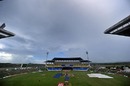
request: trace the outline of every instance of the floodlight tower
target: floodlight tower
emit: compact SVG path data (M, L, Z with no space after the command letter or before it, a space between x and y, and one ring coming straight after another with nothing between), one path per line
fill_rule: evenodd
M89 60L88 51L86 51L87 59L88 60Z
M89 56L88 55L88 51L86 51L87 58L89 66L90 66Z
M46 60L47 62L49 52L47 52L46 55Z
M46 68L47 66L47 61L49 53L48 51L46 54Z

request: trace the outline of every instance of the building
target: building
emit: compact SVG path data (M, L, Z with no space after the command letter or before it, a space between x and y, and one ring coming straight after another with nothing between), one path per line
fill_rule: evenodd
M82 71L87 71L89 69L90 65L90 61L88 60L84 60L80 57L68 58L56 58L58 57L54 58L51 60L47 60L46 63L46 67L48 71L56 71L67 70Z
M105 31L104 33L106 34L110 34L119 35L126 36L130 37L130 15L128 16L122 20L117 23L106 30Z

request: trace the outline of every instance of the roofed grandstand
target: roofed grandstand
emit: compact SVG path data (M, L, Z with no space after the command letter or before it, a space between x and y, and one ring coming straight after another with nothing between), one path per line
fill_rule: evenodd
M56 71L67 70L82 71L87 71L89 69L90 65L90 61L88 60L84 60L80 57L68 58L61 58L57 57L59 58L54 58L51 60L47 60L46 63L46 67L48 71Z
M5 24L4 22L0 27L0 39L10 37L15 35L15 34L4 29L6 25Z
M126 36L130 36L130 15L128 16L114 25L107 29L104 33L107 34L112 34Z

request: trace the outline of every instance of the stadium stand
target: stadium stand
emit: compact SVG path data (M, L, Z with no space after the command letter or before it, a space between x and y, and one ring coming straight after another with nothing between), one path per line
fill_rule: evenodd
M128 16L122 20L117 23L106 30L105 31L104 33L106 34L110 34L119 35L126 36L130 37L130 15Z
M46 67L48 71L56 71L67 70L82 71L87 71L89 69L90 65L90 61L88 60L83 60L83 59L79 57L76 57L72 58L54 58L51 60L47 60L46 63Z
M0 27L0 39L10 37L14 36L15 34L4 29L6 26L4 22Z

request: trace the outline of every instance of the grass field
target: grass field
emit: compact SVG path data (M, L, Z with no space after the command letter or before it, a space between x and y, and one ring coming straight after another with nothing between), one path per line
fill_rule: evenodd
M15 76L8 78L4 79L0 79L0 86L57 86L58 82L64 82L64 76L63 76L59 78L53 78L53 76L57 73L59 72L50 72L44 71L46 72L35 73L31 73L20 75ZM71 86L130 86L130 78L121 76L119 75L108 75L114 77L111 79L104 79L94 78L90 78L87 76L87 72L83 72L79 71L80 72L72 71L70 72L69 73L69 74L73 74L75 76L71 76L69 81Z

